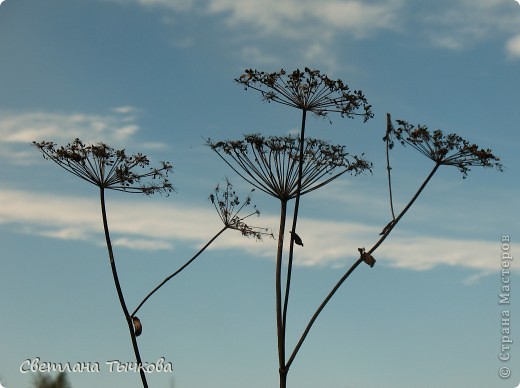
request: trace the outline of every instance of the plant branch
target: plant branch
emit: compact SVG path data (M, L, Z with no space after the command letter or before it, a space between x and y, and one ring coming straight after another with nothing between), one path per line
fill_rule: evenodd
M224 226L221 230L206 243L194 256L173 273L167 277L151 291L147 295L140 303L136 308L131 315L133 317L150 297L157 291L166 283L187 267L189 265L204 251L208 248L208 246L214 242L222 233L228 229L228 226Z
M314 323L322 311L337 291L354 270L358 267L360 263L364 261L361 256L340 279L323 301L311 318L299 340L286 364L286 368L289 368L306 338ZM367 253L371 254L380 246L400 220L409 209L419 196L427 184L431 179L439 167L441 165L437 164L435 166L407 205L395 220L387 229L384 234Z
M142 382L144 388L148 388L148 384L146 378L144 370L141 368L142 362L134 330L133 321L128 311L118 277L111 241L109 231L107 218L105 204L105 199L104 188L100 186L100 199L103 223L105 237L112 273L117 292L118 298L127 322L135 355L139 370Z
M179 268L175 272L168 276L151 291L146 296L136 308L132 314L132 318L139 310L148 299L171 279L193 262L203 252L223 233L228 229L228 226L224 226L221 230L208 241L196 254Z

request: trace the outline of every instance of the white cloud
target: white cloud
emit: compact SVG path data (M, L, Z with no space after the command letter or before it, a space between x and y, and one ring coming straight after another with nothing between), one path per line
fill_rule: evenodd
M287 54L288 50L296 63L306 63L313 66L326 67L326 71L335 71L338 67L336 42L338 37L347 35L349 39L362 39L373 35L382 30L394 30L399 28L398 12L402 4L402 0L387 0L378 2L327 0L317 2L313 0L265 0L261 2L254 0L209 0L207 10L208 14L223 15L226 24L232 28L248 27L246 37L242 43L247 51L251 44L264 43L262 39L269 39L263 51L270 51L262 54L271 61L277 57L273 53Z
M520 35L517 35L509 40L506 44L506 51L509 57L514 58L520 58Z
M70 141L77 137L87 142L97 142L101 141L110 142L115 141L120 142L125 140L140 128L135 124L128 124L128 118L108 115L91 115L79 113L51 113L42 111L38 112L12 113L4 111L0 127L0 138L2 142L11 143L30 143L36 140L47 139L57 141ZM128 113L120 110L116 113ZM127 110L127 108L115 108ZM133 121L134 117L129 119Z
M488 271L497 269L496 260L496 244L482 241L460 240L445 238L417 237L411 236L408 238L400 237L393 241L391 240L382 247L380 253L381 257L388 261L392 267L403 268L411 268L417 270L429 270L439 265L456 266L471 268Z
M363 39L374 35L383 30L398 30L402 24L403 18L399 16L405 0L380 0L367 2L362 0L324 0L320 1L310 0L207 0L203 1L177 0L103 0L127 4L137 4L147 7L156 7L196 17L215 17L235 33L238 28L241 32L233 35L232 42L239 45L238 51L246 61L251 62L253 57L261 60L257 63L271 64L278 57L289 52L295 63L305 62L310 66L326 67L328 71L338 69L337 39Z
M131 113L135 111L135 108L131 106L121 106L119 107L113 108L112 111L116 113L126 114Z
M339 40L364 39L385 31L397 31L427 40L431 45L450 50L461 50L501 36L519 33L520 13L515 0L463 0L439 1L417 4L400 0L320 0L207 0L197 2L193 0L104 0L153 7L159 7L181 13L189 12L196 17L217 17L232 30L241 29L239 34L233 35L233 41L242 47L237 51L243 55L265 56L267 64L283 54L289 54L296 64L304 62L311 66L325 67L326 72L340 69L337 50Z
M169 250L173 248L171 243L159 240L153 240L129 238L119 238L114 240L113 245L116 247L125 247L130 249L141 250Z
M109 223L115 246L141 250L172 250L178 244L200 247L219 231L222 226L212 207L203 208L180 206L170 199L165 198L163 202L147 202L146 198L140 199L138 206L135 199L114 199L109 194L108 205ZM103 245L103 238L97 199L77 198L40 193L36 194L12 190L0 190L0 224L9 224L11 228L23 233L68 240L81 240ZM476 274L467 281L473 281L480 276L496 271L496 244L492 242L408 235L397 232L386 240L374 255L380 265L419 271L428 270L440 265L461 267L474 270ZM316 219L300 218L298 232L304 243L304 247L296 247L295 264L302 266L327 266L344 268L359 256L357 248L361 247L370 248L379 238L380 228L351 222L333 222ZM272 260L277 242L267 238L261 243L242 237L239 232L229 231L212 245L212 249L235 249ZM276 215L263 216L250 221L257 226L277 227L278 221ZM119 197L121 193L113 193Z
M132 144L132 139L140 129L135 116L136 109L129 106L122 106L111 109L111 114L58 113L41 111L17 112L3 111L0 123L0 156L12 163L25 164L32 163L39 154L28 150L30 144L34 141L52 141L59 144L65 144L77 138L87 143L104 142L114 147L125 147ZM164 147L164 144L156 142L146 142L139 144L146 149L147 145L155 149Z
M401 5L401 1L390 1L374 3L368 3L365 1L338 1L316 2L314 1L309 3L313 6L310 12L317 19L323 21L325 25L332 26L342 30L352 31L357 37L363 37L372 33L380 29L394 29L398 23L398 14L397 12Z
M322 31L335 29L352 32L359 37L365 36L376 30L394 28L397 21L397 12L403 1L391 0L368 3L364 1L352 0L348 1L332 0L326 0L318 2L311 0L265 0L260 3L256 0L244 0L240 1L228 0L209 0L207 9L211 13L226 14L228 25L245 25L256 27L257 31L263 34L276 35L281 38L308 39L310 34L318 30Z
M168 8L174 10L187 10L194 6L195 0L99 0L101 1L114 3L121 4L136 4L147 7L159 7Z
M496 0L460 0L443 3L437 7L428 7L423 10L419 10L417 16L422 23L420 28L429 38L431 43L435 46L451 50L458 50L472 47L477 44L504 34L518 33L518 28L520 21L520 12L511 12L516 10L514 1Z
M169 198L165 198L165 204L149 203L143 196L137 205L136 199L121 200L121 193L108 193L107 198L107 210L109 217L109 223L115 245L123 246L133 249L155 250L172 248L172 241L177 239L194 242L203 240L210 237L220 228L218 216L208 208L208 210L193 209L185 206L178 208L167 203ZM98 198L75 198L64 196L40 193L36 194L12 190L1 190L0 195L0 223L13 225L22 232L60 239L89 241L97 244L103 242L102 229Z
M136 0L140 5L149 6L160 6L182 11L192 8L195 2L194 0Z

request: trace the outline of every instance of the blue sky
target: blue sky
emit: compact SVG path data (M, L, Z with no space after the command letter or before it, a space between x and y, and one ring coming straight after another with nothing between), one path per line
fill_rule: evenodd
M303 197L298 230L306 245L298 250L288 322L289 344L294 344L316 306L356 257L358 246L372 246L389 217L383 136L387 115L456 133L483 147L490 147L503 160L504 173L475 167L464 181L456 168L441 168L421 197L376 254L377 265L358 269L324 310L291 368L288 386L341 388L388 387L515 387L520 381L517 291L518 266L512 261L512 360L505 364L498 359L501 338L500 273L501 235L511 235L511 252L515 255L518 232L519 200L520 5L512 0L456 0L431 2L404 0L343 1L279 0L6 0L0 6L0 244L2 252L0 279L0 382L7 387L29 387L34 375L19 373L22 361L38 357L47 362L100 362L103 372L69 374L73 387L140 386L137 374L108 373L107 360L132 361L132 350L111 277L103 239L96 189L44 160L30 144L34 140L51 140L63 145L77 137L90 142L103 141L115 147L146 153L153 161L168 160L174 164L173 183L178 191L170 196L151 198L115 192L107 194L109 217L122 284L129 305L134 307L151 288L182 264L222 227L208 197L217 183L228 176L243 197L251 190L204 143L206 138L231 140L249 132L283 136L299 128L299 111L261 101L258 95L233 83L249 67L267 71L312 67L364 91L376 116L367 123L331 116L332 121L309 118L307 134L338 144L374 162L374 174L340 178L323 189ZM140 341L142 358L152 363L161 357L174 364L174 373L150 375L152 387L199 388L272 387L277 385L274 292L274 241L255 242L228 231L186 271L158 293L139 313L144 329ZM402 210L433 165L411 149L396 147L392 155L395 206ZM252 198L263 214L253 221L259 226L277 227L278 203L258 192ZM511 378L500 380L497 369L505 365L511 367Z

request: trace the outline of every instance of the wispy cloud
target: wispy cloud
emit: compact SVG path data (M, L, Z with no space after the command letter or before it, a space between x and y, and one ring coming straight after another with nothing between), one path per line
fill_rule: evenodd
M520 11L514 1L492 0L457 0L447 2L431 3L426 7L417 11L417 18L423 27L419 30L427 36L433 45L450 50L460 50L470 48L482 42L488 41L504 35L519 33L520 17Z
M109 220L114 239L114 245L137 250L172 250L179 244L195 247L202 245L221 228L219 218L210 207L179 206L167 199L163 203L151 202L141 199L138 206L135 199L113 200L108 197ZM14 190L1 190L0 195L0 224L9 224L11 228L22 233L67 240L81 240L97 244L103 243L98 203L95 198L73 198L59 195L37 194ZM496 244L485 241L472 241L463 239L435 238L399 233L387 240L375 254L378 264L411 270L424 271L441 265L462 267L475 270L477 277L496 270ZM326 221L318 219L302 218L297 231L304 241L304 247L297 247L296 264L302 266L317 266L344 267L358 257L357 247L369 248L379 237L380 228L359 223ZM232 249L246 252L252 255L271 259L277 242L266 238L262 244L243 237L234 231L230 231L215 243L212 249ZM263 215L254 221L257 225L275 228L278 222L275 215Z
M239 45L238 52L247 63L251 63L251 57L263 59L259 63L281 62L276 58L290 52L296 63L304 62L315 65L326 66L329 71L337 68L337 53L334 44L339 39L364 39L373 36L382 31L399 29L403 21L400 12L405 0L381 0L368 2L360 0L325 0L321 1L307 0L261 0L209 0L197 2L189 0L102 0L116 2L122 4L136 4L150 8L159 8L185 14L189 12L191 17L206 18L216 18L232 32L240 30L240 34L234 34L233 42Z
M133 116L126 116L132 112L132 108L128 107L113 108L114 115L95 115L79 113L52 113L43 111L37 112L14 113L4 112L0 124L0 135L3 142L12 143L29 143L36 139L47 138L54 139L58 141L69 140L78 137L90 142L104 140L121 142L137 132L139 128Z
M40 111L17 112L7 111L2 112L2 119L0 123L0 156L13 163L30 163L38 155L27 150L28 146L33 141L49 140L58 143L67 143L77 138L89 143L104 142L116 147L127 146L140 129L135 115L136 109L130 106L114 107L109 114L63 113ZM149 143L152 148L159 148L160 143Z
M326 0L318 2L310 0L288 0L284 1L266 0L260 3L254 0L244 0L239 2L232 0L213 0L208 2L208 9L209 13L225 14L229 25L248 25L254 27L263 34L275 35L281 37L288 37L296 40L309 38L310 33L314 33L318 30L326 28L330 30L335 29L352 32L356 37L364 37L381 29L392 29L398 21L397 12L403 1L391 0L372 2L353 0L349 1L331 0Z
M231 0L212 0L208 2L207 13L225 17L225 24L234 29L246 27L250 30L247 40L265 43L264 38L269 40L268 47L272 58L277 46L285 47L282 52L290 51L297 62L302 62L326 67L328 71L335 71L338 67L338 54L334 45L339 37L351 39L363 39L374 35L381 31L398 29L399 23L398 13L403 2L399 0L387 0L375 2L357 1L324 0L319 2L311 0L289 0L283 1L267 0L260 3L254 0L235 1Z
M328 72L339 67L337 48L338 41L370 38L382 32L393 31L418 37L434 46L450 50L463 50L490 40L519 34L520 10L514 0L461 0L439 1L416 4L402 0L376 0L372 1L350 0L286 0L282 1L276 0L209 0L197 2L190 0L104 0L166 9L176 12L188 12L196 17L218 17L231 30L241 29L241 34L234 37L242 47L239 51L247 62L247 53L258 57L257 53L263 53L271 60L289 51L297 64L302 62L327 68ZM243 36L242 42L238 36Z
M156 7L166 8L174 10L186 10L191 8L195 5L195 0L98 0L104 2L108 2L115 3L123 5L128 4L136 4L147 7L151 8Z
M192 242L201 241L215 233L220 228L218 216L212 212L208 205L208 211L186 207L178 207L147 202L145 198L140 198L138 206L135 199L122 200L119 192L116 200L111 195L107 197L110 228L114 236L115 245L124 246L132 249L149 250L172 249L172 241L178 239ZM97 198L74 198L65 196L41 193L37 194L13 190L1 190L0 195L0 223L11 225L20 232L67 240L80 240L89 241L96 244L103 243L99 204ZM171 198L165 198L166 202Z

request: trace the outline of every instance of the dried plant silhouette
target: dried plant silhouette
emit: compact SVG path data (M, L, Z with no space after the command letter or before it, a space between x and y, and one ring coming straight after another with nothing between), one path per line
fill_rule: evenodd
M146 296L130 315L121 287L117 272L108 223L105 200L105 189L134 193L142 193L148 195L156 193L164 193L169 194L174 189L167 177L171 173L172 165L162 161L160 167L143 171L149 164L148 158L141 154L127 155L124 150L115 150L103 143L92 145L87 145L77 139L70 144L60 147L54 143L45 141L39 143L32 142L42 153L45 159L51 160L69 172L99 188L103 224L107 249L114 281L121 306L128 325L137 364L143 366L136 337L141 335L143 328L142 322L136 315L142 306L165 284L185 269L221 235L227 230L233 230L240 231L241 235L261 241L264 235L274 237L267 229L249 225L244 221L254 215L259 216L261 212L252 204L251 195L254 190L241 202L230 181L226 178L224 188L218 184L209 198L223 224L222 229L211 238L196 254L173 273L168 276L151 291ZM148 386L144 370L140 369L141 380L144 387ZM252 205L254 210L244 215L240 214Z
M372 108L361 91L351 89L341 80L333 80L319 71L306 68L302 71L265 73L250 68L235 81L246 89L260 93L263 100L302 110L299 136L266 136L259 134L251 134L237 140L206 140L206 144L238 175L255 188L241 201L227 178L222 186L218 184L208 198L222 222L222 228L193 256L153 288L130 314L120 285L111 240L106 207L106 190L152 195L157 193L169 195L174 189L168 178L172 171L172 164L162 161L157 168L149 167L149 159L141 153L129 155L123 150L116 150L102 143L88 145L77 139L65 146L46 141L33 143L44 157L85 181L98 187L104 235L112 274L117 294L128 328L137 364L142 365L137 338L143 332L143 325L137 314L155 293L189 266L218 238L227 230L236 230L246 237L261 241L264 236L276 236L267 229L249 225L250 218L261 213L252 205L251 194L256 189L276 199L280 205L275 268L275 296L277 345L280 388L286 388L289 370L315 322L337 291L362 262L373 268L376 263L375 253L415 202L441 166L457 167L464 179L472 167L494 167L501 171L503 166L490 149L483 149L455 134L446 134L440 130L431 131L424 125L413 125L399 119L395 128L389 113L386 119L386 132L383 138L386 146L386 164L390 213L390 220L382 228L372 247L351 247L355 261L340 277L319 305L309 313L309 318L292 347L287 343L288 315L296 245L305 250L305 237L297 233L300 198L322 188L347 173L354 176L372 171L373 166L361 153L356 155L346 151L344 146L330 144L326 141L306 136L307 112L330 121L330 115L336 114L343 118L362 118L364 122L373 117ZM392 180L391 154L396 142L414 149L433 162L433 167L410 200L398 213L394 206ZM142 386L148 388L145 371L139 368ZM291 215L293 220L288 228L288 251L284 250L287 226ZM290 200L294 200L292 211L288 208Z
M139 319L129 313L118 276L108 223L105 200L105 190L111 190L150 195L156 193L170 193L174 188L167 178L172 169L172 165L163 161L158 168L147 168L150 162L146 156L142 154L127 155L125 150L116 150L103 143L88 145L77 139L64 146L59 146L52 142L45 141L32 143L42 152L45 159L51 160L67 171L99 188L100 203L106 244L113 278L119 301L127 323L136 360L139 366L143 366L136 337L142 332L142 325ZM145 372L141 367L139 370L143 386L148 387Z
M366 121L373 117L370 106L361 91L353 91L340 80L332 80L317 70L306 69L287 72L283 69L279 72L267 73L249 69L235 81L246 89L251 89L260 93L266 102L276 102L302 111L300 136L266 137L258 134L248 135L242 140L215 141L208 139L207 144L242 178L260 190L279 200L281 204L276 257L275 286L276 290L276 318L280 388L286 388L288 372L315 321L336 292L355 269L363 262L372 267L377 263L373 254L413 204L441 165L458 167L465 178L471 166L496 167L501 170L500 160L487 149L482 149L454 134L445 135L439 130L430 133L424 125L415 127L403 121L398 121L400 127L394 129L390 115L387 116L387 130L385 136L388 184L392 219L384 228L375 244L368 250L363 247L356 248L360 256L341 277L311 316L292 351L288 352L286 340L288 311L295 244L303 246L302 238L296 233L298 217L300 197L324 186L347 172L355 175L371 169L371 164L363 158L346 153L343 146L332 146L321 140L305 137L307 111L319 117L327 117L332 113L337 113L342 117L353 118L360 115ZM432 170L403 210L396 217L392 197L390 151L394 146L394 141L411 146L436 163ZM287 215L287 204L291 199L295 199L288 256L284 262L283 254L284 234ZM285 261L287 266L284 283L282 273Z

